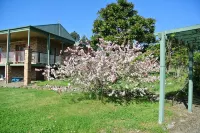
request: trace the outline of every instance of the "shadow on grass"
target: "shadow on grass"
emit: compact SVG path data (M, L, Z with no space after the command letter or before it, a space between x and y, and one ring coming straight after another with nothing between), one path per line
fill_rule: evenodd
M147 102L154 102L156 101L151 99L153 98L149 95L147 96L135 96L130 94L132 93L126 93L126 95L122 96L118 95L117 97L116 95L108 96L108 92L106 91L105 90L103 94L101 91L95 92L94 91L90 92L78 93L64 94L62 95L62 99L65 99L66 101L70 101L70 103L74 104L78 103L82 101L89 100L95 100L100 101L104 104L108 103L112 103L118 105L128 105L132 103L132 102L136 103Z
M166 93L166 96L165 96L167 100L171 100L172 101L172 105L174 105L174 102L183 103L185 106L187 110L188 106L188 85L189 87L188 79L186 79L184 87L177 91L174 91ZM196 87L199 82L195 82L195 79L194 81L193 96L193 104L196 105L200 105L200 92L198 88Z
M154 102L156 101L152 101L147 98L149 97L116 97L113 96L109 97L105 97L106 100L103 100L108 103L112 103L122 105L128 105L132 103L133 102L137 103L148 102Z

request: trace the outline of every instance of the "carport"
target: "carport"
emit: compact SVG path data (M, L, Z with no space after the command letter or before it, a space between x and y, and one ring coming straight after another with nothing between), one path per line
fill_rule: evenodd
M166 48L166 39L170 36L172 36L182 42L183 44L188 46L189 54L189 69L188 77L189 81L188 92L188 112L192 113L193 94L193 56L194 48L200 46L200 24L198 25L197 25L181 28L171 30L167 31L159 32L155 34L160 40L160 90L159 95L160 93L159 104L159 124L162 124L164 121L164 112L165 94L165 82L166 64L165 60Z

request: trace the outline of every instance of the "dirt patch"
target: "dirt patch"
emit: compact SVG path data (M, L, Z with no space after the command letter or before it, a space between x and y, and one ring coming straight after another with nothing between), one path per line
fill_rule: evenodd
M0 86L3 87L11 87L18 88L23 86L24 84L24 82L13 82L6 84L6 82L4 81L0 81Z
M172 119L171 123L169 125L168 123L169 132L172 133L200 133L200 106L198 105L193 105L193 112L191 113L189 113L184 105L185 104L177 104L173 106L173 110L175 114L176 117Z

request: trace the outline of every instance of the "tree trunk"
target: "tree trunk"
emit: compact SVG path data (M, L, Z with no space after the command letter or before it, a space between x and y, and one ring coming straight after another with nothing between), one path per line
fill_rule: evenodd
M168 50L167 56L168 60L166 64L167 71L168 73L171 67L171 46L172 42L169 40L167 44L167 49L168 47L167 51Z
M125 37L121 46L124 47L126 46L127 40Z

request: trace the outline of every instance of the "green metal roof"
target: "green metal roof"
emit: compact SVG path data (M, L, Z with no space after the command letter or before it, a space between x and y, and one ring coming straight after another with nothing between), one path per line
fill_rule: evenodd
M0 34L7 34L9 29L10 31L10 33L18 32L23 31L28 31L30 29L36 31L41 32L48 35L49 33L53 35L55 37L71 44L74 44L75 42L75 41L67 31L61 24L47 24L49 25L44 25L28 26L13 28L4 30L0 30Z
M183 41L185 43L191 43L195 45L200 45L200 24L196 25L195 25L182 28L172 29L174 30L163 31L166 35L167 36L172 36L179 40ZM163 32L158 32L156 33L154 34L156 35L158 35Z
M46 25L37 25L32 27L34 27L50 33L54 34L58 36L60 36L67 39L72 41L75 42L75 41L67 31L61 24L50 24Z

